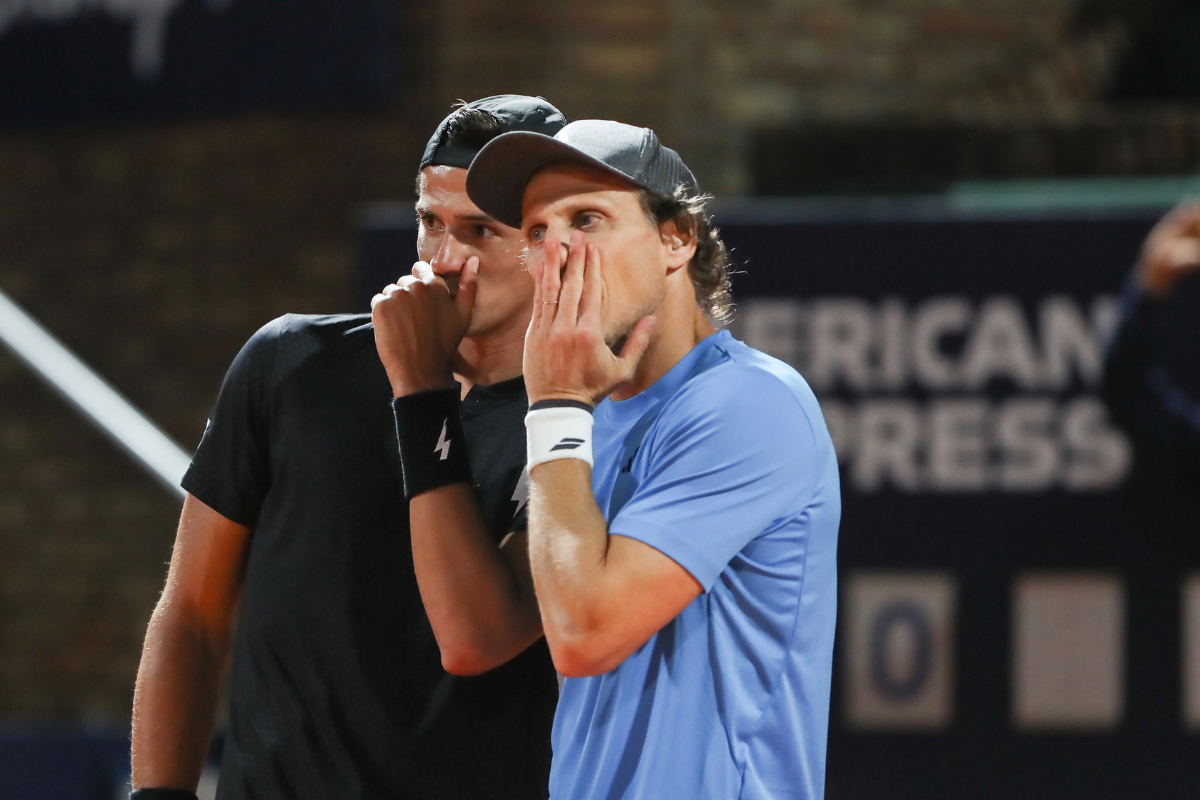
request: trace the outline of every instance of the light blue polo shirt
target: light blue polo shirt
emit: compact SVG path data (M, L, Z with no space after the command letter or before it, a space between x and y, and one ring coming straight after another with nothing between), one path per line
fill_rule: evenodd
M553 728L552 800L678 799L812 800L823 796L836 599L836 549L841 501L836 457L815 396L797 371L719 332L707 338L647 391L622 402L603 401L595 410L593 492L613 534L638 539L668 555L697 579L705 591L618 667L602 676L565 680Z

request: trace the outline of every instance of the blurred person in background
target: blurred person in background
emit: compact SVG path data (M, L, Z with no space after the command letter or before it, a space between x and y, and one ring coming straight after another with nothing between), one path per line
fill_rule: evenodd
M1200 203L1185 203L1168 214L1150 233L1121 299L1121 314L1106 355L1103 393L1114 420L1130 434L1135 450L1134 490L1148 519L1154 520L1150 535L1189 535L1195 539L1194 553L1200 553L1200 323L1200 285L1195 278L1200 270Z
M1200 563L1200 217L1200 204L1184 203L1159 222L1147 238L1121 297L1121 313L1106 354L1102 392L1114 421L1129 434L1135 455L1130 480L1129 548L1138 555L1129 561L1131 615L1142 622L1129 630L1129 684L1140 688L1129 696L1130 720L1144 730L1168 730L1177 726L1181 697L1181 616L1178 591L1183 577Z
M484 528L494 549L511 531L524 529L524 418L528 400L519 374L533 286L521 258L521 233L482 213L465 195L465 170L484 143L506 131L556 132L566 122L560 112L540 98L506 95L479 100L449 114L430 139L418 171L420 291L427 293L436 275L445 334L429 344L433 361L452 366L459 383L440 373L442 391L402 402L414 387L379 361L375 336L402 333L395 307L413 293L389 286L382 333L363 315L281 317L255 334L233 362L183 485L187 492L165 589L149 625L135 691L132 742L132 782L137 800L192 798L211 742L221 677L235 620L229 719L217 793L220 798L544 798L549 765L549 732L557 696L556 676L545 644L508 652L506 666L475 678L458 678L445 671L482 672L453 651L440 651L421 601L410 544L409 497L413 547L422 532L450 535L465 518ZM419 496L447 483L464 483L449 505L423 505ZM423 427L422 402L453 409L439 427ZM419 442L421 451L396 452L397 430L404 443ZM452 340L450 359L439 347Z

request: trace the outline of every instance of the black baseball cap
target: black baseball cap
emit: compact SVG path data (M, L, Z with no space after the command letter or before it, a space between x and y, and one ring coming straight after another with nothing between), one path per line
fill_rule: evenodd
M499 123L501 134L515 131L534 132L551 136L563 128L567 123L566 117L558 109L541 97L507 94L483 98L456 109L441 122L428 142L417 171L431 165L442 165L467 169L479 151L478 147L456 135L451 124L462 108L479 109L489 112Z
M486 144L474 159L468 172L466 184L468 196L479 208L505 225L521 227L524 189L536 172L551 164L565 162L587 165L617 176L658 195L671 196L681 187L689 197L699 194L698 182L677 152L662 145L652 130L609 120L579 120L550 135L541 132L518 131L502 134Z

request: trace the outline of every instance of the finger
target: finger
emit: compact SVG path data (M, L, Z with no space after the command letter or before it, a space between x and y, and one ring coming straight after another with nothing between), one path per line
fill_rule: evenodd
M1175 240L1164 252L1164 256L1171 269L1181 272L1190 271L1200 266L1200 240L1195 237L1187 237Z
M378 293L371 299L370 307L373 312L378 303L386 299L385 295Z
M1158 224L1150 236L1154 238L1200 235L1200 204L1195 201L1184 201L1171 210Z
M427 262L419 261L414 263L411 273L412 276L425 283L430 283L436 275L430 266Z
M542 324L551 324L556 317L561 287L561 271L566 249L557 241L549 240L544 244L545 256L541 270L542 292L540 307L537 312L541 318Z
M540 297L541 287L540 278L541 266L544 261L545 254L534 246L527 245L522 252L523 265L534 285L534 293L533 300L535 304L540 302L541 296Z
M544 271L545 252L544 248L537 246L527 246L524 255L526 268L534 285L530 323L526 336L539 326L541 318L540 311L544 294L542 275Z
M408 275L410 276L404 276L399 279L398 284L388 288L392 291L387 293L389 294L393 292L402 290L406 291L414 285L421 282L419 279L414 276Z
M464 332L469 329L476 297L477 287L477 276L479 265L479 257L472 256L467 262L460 278L458 290L454 300L454 304L459 315Z
M413 275L410 281L419 281L430 287L441 287L446 290L446 293L450 294L450 285L444 278L433 271L433 267L425 261L419 261L413 265ZM412 283L404 284L404 288L408 288Z
M589 244L585 256L584 283L580 301L579 318L580 327L600 329L601 325L601 311L602 289L600 253L597 245Z
M627 339L618 359L621 369L621 374L625 375L627 380L633 376L641 359L649 345L652 333L657 321L653 316L642 317Z
M434 271L429 263L419 261L414 264L413 271L413 279L431 287L435 286L444 288L449 294L450 290L448 282Z
M577 323L579 303L583 288L583 276L587 247L582 232L574 231L571 236L566 266L563 276L556 319L556 324L574 327Z

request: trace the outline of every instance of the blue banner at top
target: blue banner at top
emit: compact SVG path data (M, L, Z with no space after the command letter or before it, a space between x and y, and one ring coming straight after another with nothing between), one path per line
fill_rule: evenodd
M0 124L38 123L263 108L309 108L380 103L393 96L399 84L397 62L401 47L400 4L392 0L290 0L287 4L265 0L0 0Z

